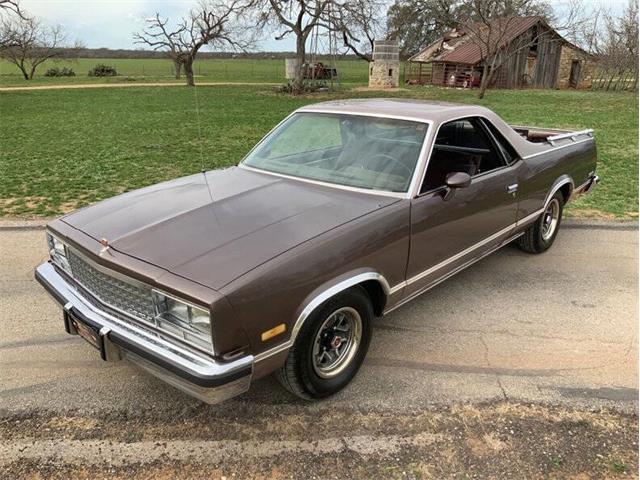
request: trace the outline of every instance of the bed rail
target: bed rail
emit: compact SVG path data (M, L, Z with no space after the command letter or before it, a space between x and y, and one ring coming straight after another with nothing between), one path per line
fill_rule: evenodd
M593 137L593 129L586 129L584 130L564 133L547 137L547 142L553 146L555 146L555 142L565 139L571 139L572 141L576 141L577 137L584 135L591 137Z

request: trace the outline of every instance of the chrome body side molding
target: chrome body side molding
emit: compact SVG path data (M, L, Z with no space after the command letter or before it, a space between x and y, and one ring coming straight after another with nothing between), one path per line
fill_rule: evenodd
M554 146L546 150L527 155L522 157L523 161L529 159L542 155L561 149L577 145L582 143L595 140L592 138L587 138L582 140L578 140L574 142L558 146Z
M534 220L544 212L544 207L521 219L490 236L430 268L422 272L391 288L391 292L396 292L405 287L412 284L433 273L441 269L488 244L502 236L506 235L513 230Z
M422 289L418 290L389 309L384 311L383 316L405 304L436 286L454 275L506 245L507 244L521 236L524 232L521 232L508 238L504 241L475 258L471 259L467 262L442 276L433 282L427 285Z

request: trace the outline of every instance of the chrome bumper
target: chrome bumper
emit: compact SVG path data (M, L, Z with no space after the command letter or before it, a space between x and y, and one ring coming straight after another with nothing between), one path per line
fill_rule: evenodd
M86 325L100 337L97 342L101 358L107 361L115 361L126 358L171 385L207 403L217 403L238 395L248 390L252 377L254 356L248 355L227 363L219 362L171 343L135 325L126 323L95 306L82 297L74 287L47 262L37 267L35 271L35 278L63 308L65 329L70 334L78 334L74 324L78 321Z
M600 181L600 177L597 175L592 175L587 183L587 184L582 193L589 193Z

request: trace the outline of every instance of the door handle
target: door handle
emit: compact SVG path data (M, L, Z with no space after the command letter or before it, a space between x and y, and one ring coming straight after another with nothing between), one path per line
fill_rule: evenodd
M510 194L515 194L518 188L518 184L516 183L507 186L507 192Z

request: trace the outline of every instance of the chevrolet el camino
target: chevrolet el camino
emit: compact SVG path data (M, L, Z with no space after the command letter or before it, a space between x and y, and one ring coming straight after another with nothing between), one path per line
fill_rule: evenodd
M285 118L236 167L201 173L119 195L51 222L46 231L51 260L37 267L35 277L63 308L64 327L69 334L78 334L97 349L103 361L129 360L204 402L215 403L245 392L253 380L275 372L282 385L301 398L314 399L329 396L347 385L361 366L370 343L374 321L511 241L528 253L542 253L551 247L558 232L565 203L596 186L596 149L592 130L568 131L508 125L490 110L478 106L386 99L331 101L304 107Z

